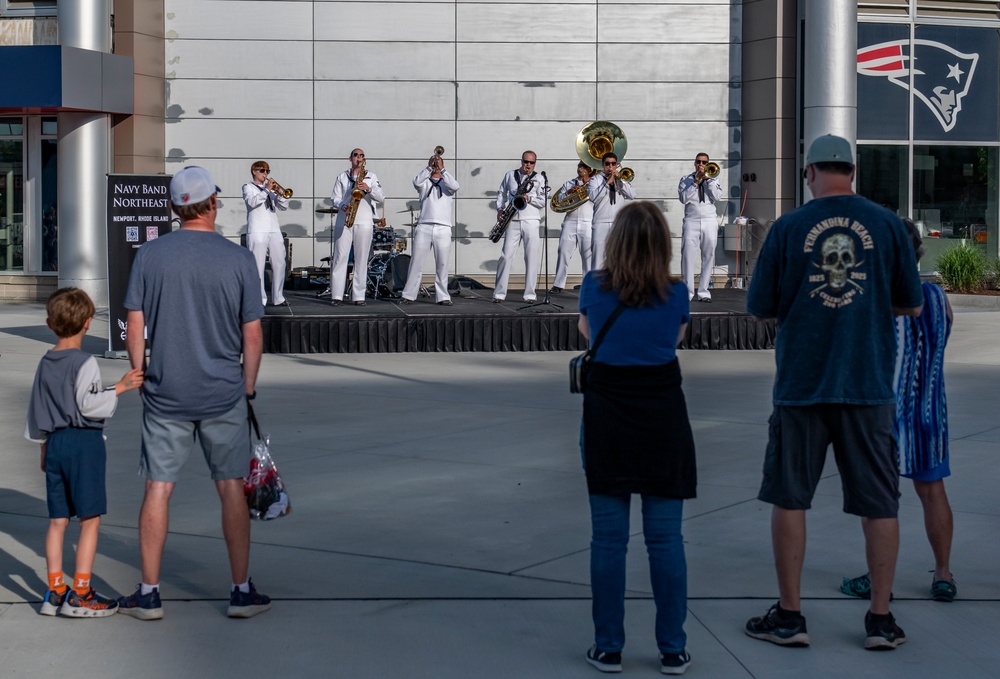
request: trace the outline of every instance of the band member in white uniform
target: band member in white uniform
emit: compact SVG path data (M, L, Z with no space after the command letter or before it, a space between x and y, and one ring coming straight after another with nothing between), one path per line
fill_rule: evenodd
M497 198L497 209L498 219L504 210L514 199L521 183L530 176L531 182L525 197L527 203L523 210L516 211L505 232L502 252L498 260L493 303L504 302L507 292L511 261L523 239L524 244L525 280L524 300L529 303L536 301L536 288L540 262L540 209L544 207L546 196L545 178L535 171L537 156L533 151L527 150L521 154L521 168L506 173L499 187Z
M589 200L566 214L562 223L559 241L555 278L550 293L561 293L566 286L569 265L575 250L579 247L582 263L582 273L586 274L590 269L593 211L593 204ZM585 188L595 171L581 161L577 168L577 178L566 182L558 193L558 199L565 200L568 191L581 186Z
M679 201L684 205L684 217L682 229L682 250L681 263L682 277L689 292L689 299L694 297L694 273L701 261L700 276L697 297L700 302L711 302L709 284L714 266L719 224L715 203L722 195L722 189L717 179L705 177L705 167L710 162L708 153L698 153L694 163L695 171L680 180L678 188Z
M591 270L597 270L603 268L605 244L615 218L625 203L621 198L636 199L636 193L630 182L621 181L618 176L619 168L617 155L613 153L607 153L602 158L603 172L592 177L588 183L588 194L593 205L592 249Z
M383 190L375 174L367 170L362 178L358 176L360 167L365 161L364 150L355 148L350 156L351 168L337 176L332 192L332 202L339 210L334 229L334 253L331 268L331 296L333 305L341 305L345 291L347 266L352 246L354 250L354 269L351 298L355 305L364 306L367 280L367 271L377 205L384 201ZM347 208L351 201L355 185L365 193L357 208L353 228L345 228Z
M406 285L402 293L403 303L408 303L416 299L419 290L424 261L433 247L435 263L435 296L437 304L451 306L452 302L447 290L448 274L448 262L451 245L453 217L453 198L459 187L458 180L444 168L444 162L441 156L435 155L430 158L427 166L413 179L413 186L417 190L420 201L420 211L412 242L412 252Z
M253 163L251 167L252 182L243 185L242 193L247 209L247 247L254 255L261 284L261 303L267 305L267 298L264 285L264 273L266 256L270 253L271 269L271 299L273 305L286 305L283 290L286 273L286 254L276 210L287 210L288 200L274 190L275 182L269 176L270 170L267 162L261 160Z

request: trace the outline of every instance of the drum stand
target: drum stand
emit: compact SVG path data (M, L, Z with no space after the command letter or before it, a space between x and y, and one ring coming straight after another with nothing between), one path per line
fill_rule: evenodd
M315 211L320 214L330 214L331 223L330 227L329 252L329 257L325 258L328 262L329 271L327 287L320 292L316 293L315 297L319 299L326 299L332 297L332 271L333 255L335 216L339 210L335 206L330 208L320 208Z
M417 223L414 218L414 209L411 204L407 210L401 211L404 213L408 212L411 220L408 224L404 224L404 226L410 226L411 230L410 241L412 250L415 236L415 230ZM427 286L421 283L418 290L418 296L427 297L431 297L431 293Z

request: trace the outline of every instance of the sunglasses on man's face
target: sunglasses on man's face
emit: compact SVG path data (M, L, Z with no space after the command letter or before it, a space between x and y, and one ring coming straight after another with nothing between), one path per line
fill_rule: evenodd
M536 164L536 161L534 160L527 160L523 159L521 160L522 164L527 164L532 165Z
M269 169L262 168L258 168L258 170L257 171L264 174L269 174Z
M366 154L362 153L352 153L352 157L360 157L364 158Z
M707 160L696 160L695 163L697 165L706 165L710 162Z
M617 161L606 161L602 164L604 164L604 166L615 166L617 165Z

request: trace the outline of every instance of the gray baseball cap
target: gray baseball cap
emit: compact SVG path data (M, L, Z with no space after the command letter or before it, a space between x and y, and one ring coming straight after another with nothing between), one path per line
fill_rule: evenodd
M854 164L851 146L847 140L838 136L828 134L815 139L810 146L806 158L806 165L825 162L832 162Z
M192 205L203 201L220 192L220 188L214 182L208 171L201 167L189 165L174 175L170 183L171 202L177 206Z

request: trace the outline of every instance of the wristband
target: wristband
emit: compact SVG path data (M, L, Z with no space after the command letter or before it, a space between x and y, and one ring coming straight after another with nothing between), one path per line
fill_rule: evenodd
M247 400L250 401L254 400L256 398L257 394L256 390L251 394L247 394L246 397Z

